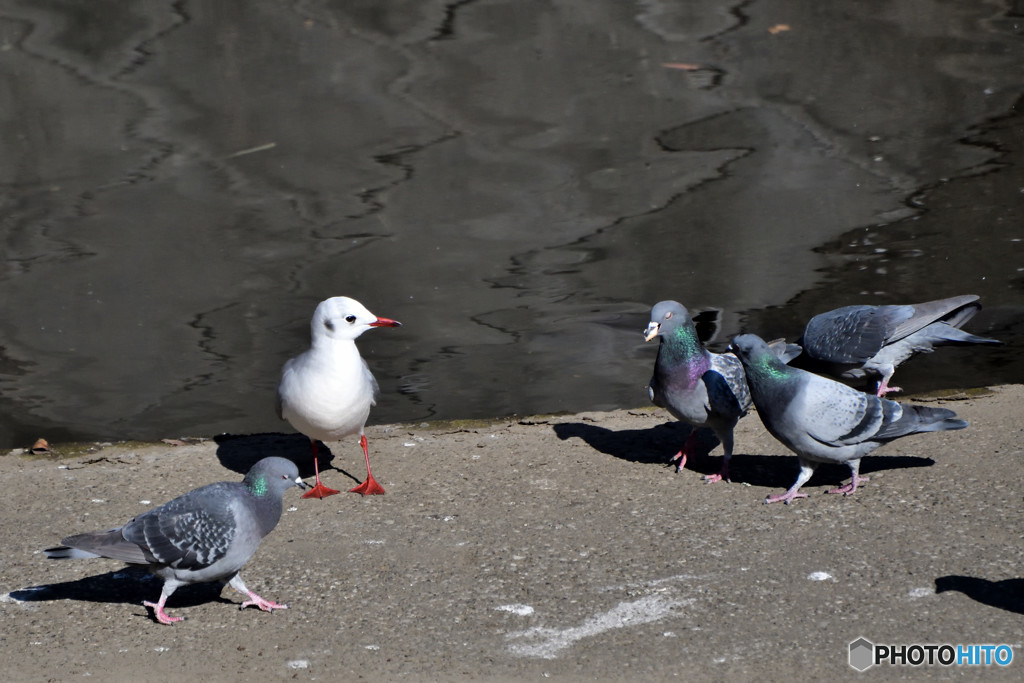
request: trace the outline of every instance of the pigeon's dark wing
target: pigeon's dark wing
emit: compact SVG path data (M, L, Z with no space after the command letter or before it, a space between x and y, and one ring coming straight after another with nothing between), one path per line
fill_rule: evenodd
M197 489L134 519L123 527L122 532L126 540L140 547L158 563L181 569L199 569L209 566L225 556L237 533L237 523L230 503L237 498L241 485L221 482Z
M888 330L887 342L898 340L910 335L934 322L942 320L954 328L958 328L964 324L980 310L981 306L978 302L979 297L975 295L963 295L908 306L913 310L912 316L893 319ZM903 305L895 308L909 308Z
M873 440L887 422L898 418L900 413L899 404L858 391L838 382L810 373L800 373L800 400L794 403L795 410L785 411L783 421L790 423L783 426L782 431L801 430L818 442L831 446L844 446Z
M894 330L898 328L908 319L913 318L914 310L912 306L848 306L814 316L808 323L800 343L808 355L817 360L834 363L862 363L873 357L892 336Z
M712 354L712 368L702 376L707 392L709 407L712 413L737 419L746 413L752 402L741 362L733 354Z

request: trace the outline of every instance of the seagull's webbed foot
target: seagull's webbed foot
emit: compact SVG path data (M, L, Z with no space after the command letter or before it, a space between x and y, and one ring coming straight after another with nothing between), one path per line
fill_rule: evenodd
M302 494L301 498L315 498L322 499L325 497L332 495L339 494L341 491L327 487L317 480L316 484L308 491Z
M372 474L369 474L362 484L351 489L349 491L365 495L381 495L385 493L385 489L376 481Z
M324 486L319 478L318 451L316 440L310 439L311 449L314 461L315 475L315 485L308 491L302 494L301 498L316 498L320 499L332 495L339 494L340 491Z
M360 440L360 445L364 454L367 473L366 479L358 486L349 490L363 495L381 495L385 493L385 489L376 481L372 474L369 461L368 452L368 443L365 435L361 435Z

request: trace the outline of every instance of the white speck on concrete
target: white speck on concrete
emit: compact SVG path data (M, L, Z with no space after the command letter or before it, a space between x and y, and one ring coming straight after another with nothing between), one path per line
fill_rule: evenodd
M827 572L821 571L817 571L809 574L807 579L813 581L819 581L834 580L833 576Z
M309 661L304 659L300 659L298 660L291 660L286 663L286 667L290 669L305 669L309 668Z
M916 599L929 596L934 594L934 589L929 587L917 587L911 589L908 593L908 597L912 599Z
M528 616L534 614L535 610L532 606L521 604L509 604L507 605L502 605L495 608L495 610L509 612L521 616Z

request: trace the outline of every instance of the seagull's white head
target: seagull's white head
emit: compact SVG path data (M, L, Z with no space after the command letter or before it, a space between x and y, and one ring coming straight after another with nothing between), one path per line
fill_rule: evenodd
M342 296L325 299L317 307L312 318L311 329L312 337L315 343L319 340L353 340L372 327L400 327L401 323L390 319L377 317L356 300Z

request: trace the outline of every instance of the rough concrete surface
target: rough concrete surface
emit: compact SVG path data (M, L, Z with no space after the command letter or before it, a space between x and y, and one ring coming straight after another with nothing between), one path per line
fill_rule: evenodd
M349 493L317 501L287 491L283 519L242 573L251 589L290 608L272 613L236 609L242 597L216 585L181 588L169 601L168 612L187 619L172 626L158 625L141 602L159 596L159 582L110 560L51 561L40 552L71 533L110 528L183 492L215 480L238 479L254 460L271 454L291 456L312 476L307 445L299 435L268 434L227 436L175 445L126 443L81 450L57 445L62 458L10 454L0 460L5 497L0 574L0 648L5 680L475 680L486 679L689 680L968 677L1020 680L1024 618L1021 479L1024 387L1006 386L940 401L971 422L967 430L910 437L885 446L862 464L871 481L848 498L824 493L847 476L845 468L822 467L804 490L812 495L789 506L760 504L793 482L797 462L750 414L738 428L733 483L703 484L701 474L718 471L720 447L677 474L665 464L688 432L661 410L648 409L467 423L376 426L367 430L375 474L389 493L364 499ZM1010 644L1016 657L1010 667L876 667L860 675L847 665L848 644L861 636L875 643ZM332 445L325 483L346 489L362 476L361 454L355 438Z

